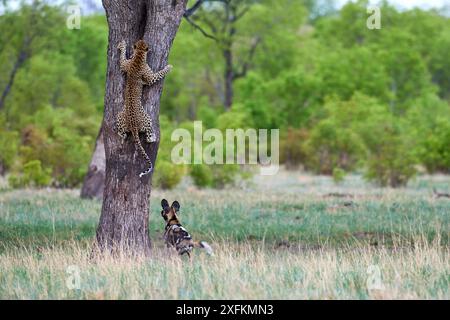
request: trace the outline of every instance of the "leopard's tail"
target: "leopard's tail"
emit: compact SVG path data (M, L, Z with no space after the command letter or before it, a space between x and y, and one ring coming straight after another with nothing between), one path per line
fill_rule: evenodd
M144 148L143 147L139 137L139 135L137 131L132 131L133 137L135 141L137 147L139 151L149 165L148 169L144 171L139 174L139 177L141 177L148 174L152 172L153 168L152 162L151 161Z
M213 256L214 255L212 247L205 241L198 241L194 242L194 247L204 249L207 254L211 256Z

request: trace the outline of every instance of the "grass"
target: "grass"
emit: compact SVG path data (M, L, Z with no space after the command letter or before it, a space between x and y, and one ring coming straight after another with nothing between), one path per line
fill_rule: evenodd
M450 273L449 252L450 200L433 198L432 187L448 192L450 177L421 177L402 190L380 189L366 184L357 176L348 177L343 184L336 186L327 178L282 172L274 177L255 177L251 185L229 190L197 190L187 182L171 191L154 190L152 197L150 223L154 248L152 258L104 257L95 261L89 260L90 248L98 221L101 203L94 200L79 200L77 190L8 190L0 192L0 298L7 299L201 299L255 299L262 298L285 299L370 299L425 298L450 299ZM180 201L182 222L196 238L209 241L213 246L216 254L212 258L197 251L190 263L167 253L162 244L161 237L164 224L160 215L159 201L163 198ZM70 276L71 265L80 273L80 289L69 290L66 283ZM379 288L371 289L367 284L373 277L381 281Z
M36 251L18 250L6 250L0 262L0 296L5 299L197 299L249 299L267 298L272 299L312 299L426 298L449 299L449 253L436 245L423 243L412 248L400 249L374 249L370 247L356 247L344 249L303 250L297 247L286 250L276 250L246 243L241 244L221 242L215 245L216 255L212 257L197 253L191 263L166 254L166 250L155 248L152 259L119 257L104 257L100 260L90 262L84 246L76 242L70 242L65 245ZM368 291L367 283L371 266L379 267L382 287ZM65 285L70 278L74 265L80 276L79 289L71 290Z

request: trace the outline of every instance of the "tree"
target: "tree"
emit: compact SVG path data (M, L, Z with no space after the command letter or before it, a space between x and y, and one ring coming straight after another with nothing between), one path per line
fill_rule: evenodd
M22 6L18 12L7 12L0 26L3 31L8 25L8 30L13 30L13 32L3 32L0 36L0 54L9 49L13 52L8 52L13 58L13 63L8 73L6 82L0 93L0 111L4 108L6 99L11 91L18 72L31 57L41 51L46 49L50 44L44 45L42 39L44 35L52 35L56 31L56 27L61 25L64 21L62 16L59 11L39 0L33 0L31 4Z
M183 65L183 70L175 69L167 80L170 84L170 94L165 93L165 99L163 96L164 111L172 120L181 121L187 117L197 119L197 110L201 109L215 113L211 107L219 106L223 103L230 107L234 96L233 84L236 80L247 76L248 71L259 65L264 73L263 77L273 78L279 70L290 67L296 54L295 45L297 36L296 32L304 18L304 10L300 2L287 0L241 1L232 0L226 1L203 0L205 1L192 1L192 5L184 15L186 19L204 32L204 28L208 31L207 35L212 37L215 41L203 36L199 33L191 34L187 24L178 31L183 34L183 38L178 38L174 46L172 59ZM100 195L91 179L85 179L82 189L89 192L83 192L83 197L91 198ZM230 47L232 65L215 60L216 54L224 55L222 42ZM208 30L204 19L213 21L217 26L216 34ZM88 173L89 177L100 176L98 171L91 170L100 167L92 164L92 159ZM230 7L229 16L237 15L232 22L225 22L226 7ZM258 55L258 48L271 53L270 56L265 52ZM236 28L231 37L228 32L230 28ZM223 84L231 77L233 83ZM229 96L228 103L225 103L225 96ZM273 60L273 54L278 58ZM216 15L222 19L217 20Z
M249 10L251 4L256 1L250 0L197 0L195 4L184 14L185 18L197 29L201 31L203 35L214 40L221 50L224 60L224 105L226 110L230 109L233 102L233 82L236 80L245 76L249 68L257 47L261 41L261 35L256 35L251 39L246 57L241 63L236 63L233 48L236 44L237 23ZM209 5L205 10L202 5L206 2L218 2L224 6ZM200 24L207 26L209 30L207 33ZM194 14L197 10L202 12L194 16Z
M126 2L118 0L103 0L109 28L107 76L103 125L103 131L106 159L105 189L100 219L96 235L97 244L101 251L121 248L128 249L133 252L149 255L150 251L150 240L148 232L149 204L152 174L139 178L139 173L145 164L141 157L135 157L136 150L133 142L129 139L123 144L115 129L116 116L123 107L124 77L119 68L119 56L117 47L121 40L125 40L129 46L139 39L146 41L150 46L148 62L152 70L161 70L167 63L169 52L186 7L186 0L131 0ZM143 107L153 120L155 133L157 141L151 144L143 144L151 160L154 164L158 153L160 135L159 128L159 107L163 83L160 82L151 87L145 87L143 94Z
M96 140L95 148L89 166L88 171L84 179L80 194L81 198L93 198L102 199L104 190L105 176L105 152L103 132L102 128L100 128L98 136Z

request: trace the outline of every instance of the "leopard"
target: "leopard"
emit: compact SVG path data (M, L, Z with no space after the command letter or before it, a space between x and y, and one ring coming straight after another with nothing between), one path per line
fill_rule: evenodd
M145 160L149 167L138 175L140 178L152 172L153 168L152 162L142 145L140 140L139 133L145 133L146 143L152 143L157 141L152 128L152 118L147 114L142 106L141 100L143 85L151 86L163 79L172 70L172 65L168 65L158 72L153 72L147 62L147 56L149 49L148 44L143 40L139 40L134 44L131 59L126 59L126 41L122 40L117 47L120 52L120 70L127 75L125 88L124 101L124 107L117 117L117 130L118 134L122 139L122 144L126 140L128 132L132 134L136 147Z
M191 235L181 223L179 217L180 203L175 200L169 207L169 203L166 199L162 199L161 204L162 208L161 215L165 221L166 224L163 238L168 248L174 248L180 256L186 255L191 259L191 253L194 247L203 249L209 256L213 256L214 254L212 247L205 241L194 241Z

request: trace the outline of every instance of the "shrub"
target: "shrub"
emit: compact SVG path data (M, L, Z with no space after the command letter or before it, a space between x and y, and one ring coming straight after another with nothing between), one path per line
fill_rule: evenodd
M51 176L51 169L47 168L43 169L39 160L33 160L26 163L23 167L23 175L14 175L14 174L9 177L9 182L10 186L14 188L27 187L42 187L50 185L52 179Z
M287 170L298 168L299 165L305 163L308 156L307 151L305 144L308 138L308 131L305 129L298 129L289 127L284 137L281 138L280 145L280 163L284 163Z
M240 166L236 164L225 164L223 165L215 165L211 168L213 168L213 184L214 188L220 189L233 184L241 177L240 172Z
M2 175L11 168L13 164L18 152L19 134L15 131L7 131L0 128L0 175Z
M312 170L318 173L331 175L334 168L340 168L346 171L350 171L358 168L363 164L361 160L365 159L367 155L367 149L365 144L364 137L360 134L365 127L365 123L374 115L385 111L384 106L378 104L377 100L366 96L362 94L355 93L349 101L342 101L334 98L328 99L324 107L324 113L321 118L313 127L310 132L309 138L306 144L306 154L308 155L307 168Z
M178 185L184 175L184 167L180 165L175 165L168 161L162 160L158 160L156 163L154 175L153 179L155 186L159 187L163 189L172 189Z
M416 142L416 153L420 163L426 167L427 171L431 173L440 172L446 173L450 172L450 109L448 103L439 99L434 95L429 95L416 100L412 106L408 111L407 118L409 128L408 130Z
M179 184L186 172L185 166L181 165L173 164L171 160L171 151L174 144L171 140L171 134L174 128L172 124L167 117L163 115L160 117L161 137L159 147L158 156L153 177L154 185L157 187L164 189L172 189Z
M400 187L406 185L409 179L416 174L416 165L418 162L414 152L414 142L411 138L409 132L405 132L401 122L397 119L389 115L390 116L380 117L378 121L372 125L367 127L371 134L372 138L368 144L369 150L369 156L366 165L367 169L365 176L368 180L373 181L382 186Z
M91 155L93 138L87 136L81 135L76 131L67 127L62 123L55 121L51 126L48 122L43 122L43 124L49 126L49 128L44 129L35 125L28 125L22 131L22 145L20 148L20 154L22 163L26 163L34 160L39 160L44 168L51 168L54 185L61 187L73 187L78 185L82 182L87 169L89 159Z
M190 175L192 178L195 185L200 188L212 187L213 188L219 189L223 188L227 186L233 185L241 179L247 179L251 176L251 172L246 171L241 169L240 165L234 164L212 165L201 164L191 165Z
M338 167L348 171L355 169L358 165L358 161L365 156L365 146L360 136L351 128L347 128L343 126L334 119L324 119L311 130L311 135L306 146L310 156L307 163L307 167L317 173L332 175L334 167Z
M345 170L344 170L340 168L334 168L333 170L332 177L333 175L333 180L336 184L341 183L344 179L346 174Z
M196 164L191 166L190 171L190 175L192 178L195 185L200 188L211 187L213 186L213 181L214 179L212 170L210 166L203 164Z
M426 167L429 173L433 173L437 172L450 173L450 123L448 119L441 119L436 122L431 134L427 135L424 135L420 145L421 147L418 156L420 157L421 161Z

